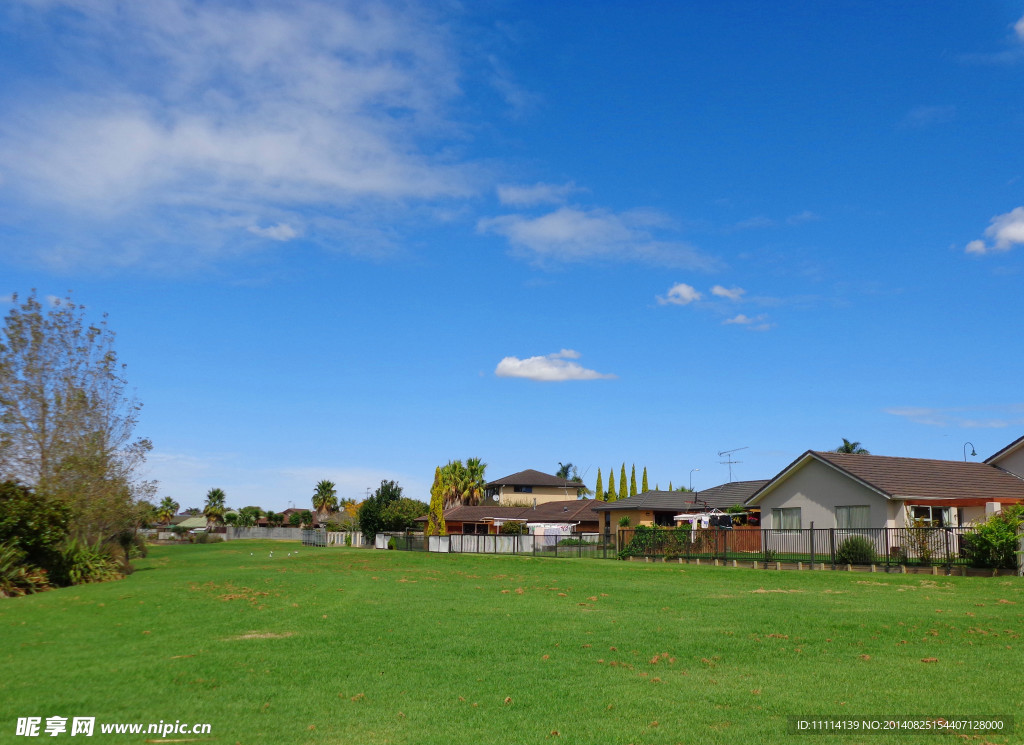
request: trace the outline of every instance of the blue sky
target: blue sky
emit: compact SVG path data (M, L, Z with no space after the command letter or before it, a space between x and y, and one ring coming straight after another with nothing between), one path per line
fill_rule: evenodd
M1024 222L1024 4L1019 2L821 3L414 3L14 0L0 7L0 301L15 293L72 294L96 313L107 312L131 385L145 406L138 432L155 442L147 475L184 506L200 506L209 487L223 487L231 505L307 505L316 480L333 479L342 497L360 498L383 478L399 479L409 496L426 499L435 466L453 458L482 457L492 479L528 468L551 472L571 460L592 487L597 470L636 462L657 483L709 487L730 478L719 451L736 449L733 479L769 478L808 448L833 449L845 436L880 454L960 459L967 441L985 458L1024 432L1020 344Z

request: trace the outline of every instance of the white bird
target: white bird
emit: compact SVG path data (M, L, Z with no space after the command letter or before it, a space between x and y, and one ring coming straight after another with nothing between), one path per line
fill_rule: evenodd
M252 556L255 554L252 552L250 552L250 556Z
M273 552L271 551L269 555L269 558L272 558L273 556Z

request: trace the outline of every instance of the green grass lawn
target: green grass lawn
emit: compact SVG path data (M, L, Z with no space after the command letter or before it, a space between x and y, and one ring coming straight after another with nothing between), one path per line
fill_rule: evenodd
M1013 715L1024 709L1024 582L1016 578L964 578L831 572L788 572L575 559L430 554L335 548L304 548L279 541L157 547L126 580L1 601L0 742L149 742L421 744L803 743L1012 743L1024 741L1024 714L1013 732L978 736L886 734L796 735L788 731L788 715L897 717ZM15 738L16 719L28 716L96 716L94 737ZM209 736L101 735L98 723L162 721L210 722Z

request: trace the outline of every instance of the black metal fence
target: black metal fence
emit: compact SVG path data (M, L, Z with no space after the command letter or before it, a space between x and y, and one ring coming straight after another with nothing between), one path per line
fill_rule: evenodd
M927 528L815 529L781 530L658 528L639 527L618 530L616 552L626 556L641 556L674 558L821 563L836 565L854 564L946 566L975 564L977 557L972 551L971 536L976 532L974 528Z

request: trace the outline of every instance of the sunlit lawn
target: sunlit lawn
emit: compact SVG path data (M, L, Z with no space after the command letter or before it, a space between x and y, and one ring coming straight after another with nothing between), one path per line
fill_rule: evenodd
M0 601L3 674L0 678L0 742L37 740L13 737L18 716L95 716L98 722L210 722L213 734L199 740L223 743L466 743L809 743L1006 743L1024 740L1024 716L1013 732L965 739L950 735L794 735L788 729L787 715L875 717L1012 715L1024 709L1021 663L1024 658L1024 582L1016 578L964 578L831 572L786 572L577 559L447 555L335 548L308 549L281 542L238 543L156 548L128 580ZM159 735L99 735L89 738L45 737L46 742L160 742Z

